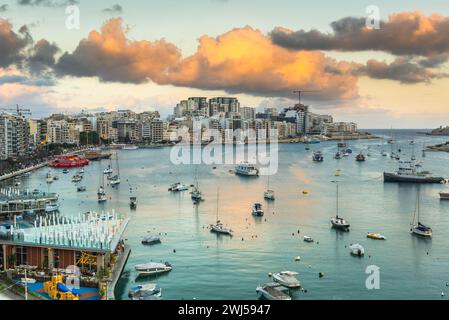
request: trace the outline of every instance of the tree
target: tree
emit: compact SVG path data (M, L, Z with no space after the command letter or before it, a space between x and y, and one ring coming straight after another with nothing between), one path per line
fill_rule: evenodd
M100 141L98 133L94 131L89 131L91 132L81 132L80 135L80 145L95 144L97 144L96 145L100 143Z

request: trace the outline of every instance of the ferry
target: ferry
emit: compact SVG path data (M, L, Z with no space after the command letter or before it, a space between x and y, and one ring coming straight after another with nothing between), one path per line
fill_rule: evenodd
M246 162L242 162L244 163L241 163L235 167L235 173L236 175L249 176L258 176L259 174L259 169L254 165L250 164Z
M64 155L57 156L52 160L50 161L48 165L49 167L64 168L77 167L81 167L89 164L89 160L87 160L84 156L71 154L68 154Z
M384 182L396 182L419 183L442 183L446 180L442 177L431 177L428 173L424 172L419 172L416 168L416 163L413 161L408 161L402 160L404 161L399 161L399 165L398 169L395 173L384 172Z

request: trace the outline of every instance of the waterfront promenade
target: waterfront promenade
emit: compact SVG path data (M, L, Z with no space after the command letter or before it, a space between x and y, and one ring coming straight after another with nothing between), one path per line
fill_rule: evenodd
M123 250L118 257L113 268L110 281L108 281L107 288L107 294L106 299L109 300L115 300L115 289L120 278L122 274L129 257L131 252L131 248L127 245L125 245Z

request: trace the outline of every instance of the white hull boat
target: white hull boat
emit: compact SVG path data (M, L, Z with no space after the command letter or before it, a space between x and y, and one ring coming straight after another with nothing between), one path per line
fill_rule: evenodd
M295 276L299 274L297 272L289 271L283 271L278 273L274 273L272 276L274 281L286 287L291 288L299 288L300 286L300 282Z
M140 274L138 275L152 275L164 273L172 271L172 267L169 263L165 262L167 263L152 263L140 264L135 266L135 270Z
M270 300L291 300L289 293L287 288L277 283L268 283L263 285L259 285L256 289L257 293L262 295L265 299Z
M357 243L356 244L352 244L349 246L351 255L360 257L364 256L365 252L364 247Z

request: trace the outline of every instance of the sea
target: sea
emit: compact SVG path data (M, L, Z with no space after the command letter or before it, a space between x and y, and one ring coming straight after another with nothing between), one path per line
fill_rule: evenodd
M232 174L233 165L193 164L174 164L171 159L172 148L160 148L117 151L122 183L117 187L106 186L108 201L99 205L96 195L103 169L110 165L116 170L116 160L95 162L86 167L83 181L78 184L88 187L86 192L76 192L77 185L71 181L76 169L67 174L51 169L60 178L51 185L46 184L45 177L50 168L42 168L22 180L21 188L57 192L60 196L60 213L69 217L88 211L106 212L114 210L131 219L124 238L131 249L131 254L115 291L117 299L128 299L128 290L137 284L155 283L162 288L163 299L229 299L250 300L259 299L256 286L272 281L270 273L288 270L297 272L303 289L290 292L294 300L319 299L341 300L364 299L447 299L442 293L449 295L449 201L440 201L438 192L449 191L449 185L440 184L426 185L383 183L383 171L396 171L397 161L381 155L381 151L391 152L401 148L401 159L410 159L414 154L428 172L449 178L449 152L423 152L423 147L447 141L449 137L436 137L423 134L427 130L366 130L384 139L347 141L354 154L339 160L332 158L337 150L337 141L330 141L311 145L307 151L304 144L278 144L278 171L270 177L244 178ZM420 220L434 229L432 239L418 238L409 232L415 209L419 186L421 201ZM152 277L140 278L134 269L135 264L167 261L174 267L170 273ZM168 187L177 181L192 186L197 181L205 200L198 205L193 205L189 191L178 193L168 192ZM336 214L336 183L339 187L339 214L351 224L350 232L340 232L330 228L330 218ZM234 231L234 237L222 236L211 233L209 225L217 221L217 217ZM141 245L141 239L148 234L159 234L163 243L151 246ZM366 250L363 258L350 256L349 245L359 242ZM266 214L261 218L252 217L251 208L254 203L261 203ZM275 191L276 201L266 202L262 196L268 185ZM366 238L368 232L380 233L388 237L384 242ZM320 163L312 162L312 151L323 151L324 161ZM137 196L137 210L130 210L129 196ZM361 151L367 156L366 162L355 162L355 156ZM386 144L391 135L397 140L397 145ZM311 236L316 242L308 243L303 241L304 236ZM334 174L341 169L340 177Z

